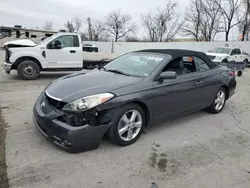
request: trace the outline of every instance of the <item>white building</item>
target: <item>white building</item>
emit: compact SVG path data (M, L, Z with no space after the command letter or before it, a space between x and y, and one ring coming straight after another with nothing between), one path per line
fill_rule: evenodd
M23 39L31 39L35 41L40 41L47 37L49 37L56 33L59 33L56 31L50 31L46 30L32 29L22 28L22 26L16 26L12 27L0 26L0 47L3 47L3 44L6 42L14 40Z

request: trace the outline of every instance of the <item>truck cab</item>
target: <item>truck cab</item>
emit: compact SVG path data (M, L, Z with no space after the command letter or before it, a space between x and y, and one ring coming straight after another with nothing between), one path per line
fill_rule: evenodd
M18 74L21 78L30 80L35 79L39 76L41 71L60 71L81 70L83 66L82 47L81 39L79 34L73 33L57 33L46 39L36 45L32 47L24 47L10 48L6 48L6 56L4 61L3 66L7 74L9 74L11 70L17 70Z

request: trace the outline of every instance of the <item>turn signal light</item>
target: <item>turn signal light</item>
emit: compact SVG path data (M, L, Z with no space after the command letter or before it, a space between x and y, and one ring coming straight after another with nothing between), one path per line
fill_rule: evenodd
M234 71L229 71L229 76L231 76L235 77L235 75L236 75Z

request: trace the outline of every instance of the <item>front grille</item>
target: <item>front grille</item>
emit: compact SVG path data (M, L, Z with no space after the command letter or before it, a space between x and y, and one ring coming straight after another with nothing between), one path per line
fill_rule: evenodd
M8 62L9 62L10 55L10 51L7 49L6 48L5 55L5 61Z
M50 105L54 106L56 108L61 110L67 103L60 101L54 99L45 94L46 98L46 99Z
M214 60L216 56L208 56L210 60Z

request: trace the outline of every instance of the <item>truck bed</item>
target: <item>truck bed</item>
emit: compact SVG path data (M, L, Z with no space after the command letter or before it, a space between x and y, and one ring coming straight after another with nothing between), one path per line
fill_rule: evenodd
M82 53L83 59L84 61L88 61L86 60L93 61L98 61L104 59L109 59L111 60L117 57L118 55L110 53L99 52L95 53L97 52L84 52Z

